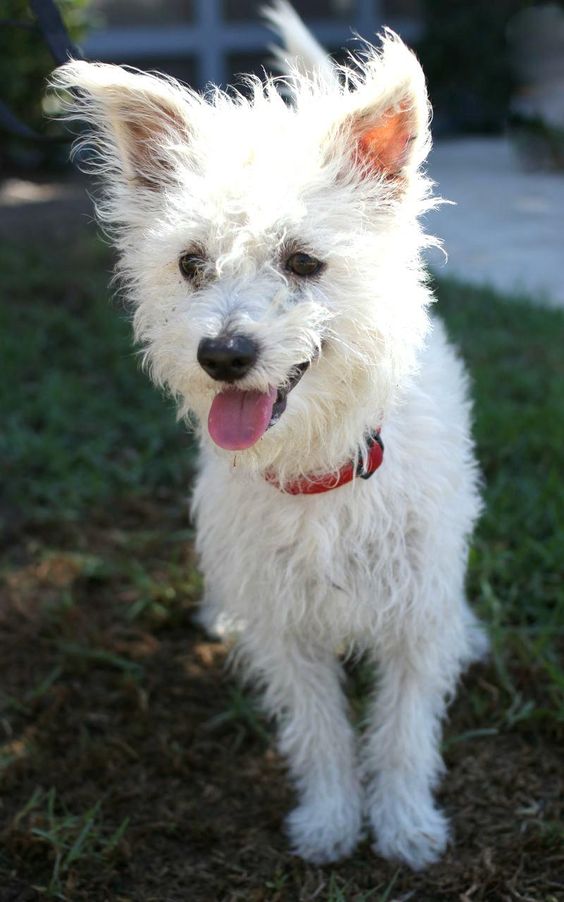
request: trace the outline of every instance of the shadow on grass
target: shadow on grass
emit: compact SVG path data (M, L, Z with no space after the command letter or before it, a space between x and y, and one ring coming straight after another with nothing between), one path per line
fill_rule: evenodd
M564 625L561 577L564 374L561 351L562 315L451 283L439 284L439 308L470 366L476 395L476 437L486 480L487 507L472 552L468 591L493 632L493 660L466 676L446 731L444 747L449 767L441 798L454 819L457 846L423 876L378 861L365 843L350 861L327 869L310 868L289 854L281 827L292 800L282 765L271 747L269 725L224 669L226 648L205 638L191 620L201 590L185 503L193 462L192 444L170 407L146 382L131 351L127 321L112 309L106 292L109 252L95 242L79 242L59 252L0 250L2 293L9 301L0 312L1 353L7 377L0 385L0 455L5 479L1 504L5 543L0 564L0 771L3 814L0 859L0 899L136 900L345 900L559 899L564 891L562 840L563 638ZM349 674L352 702L360 710L367 677L361 666Z

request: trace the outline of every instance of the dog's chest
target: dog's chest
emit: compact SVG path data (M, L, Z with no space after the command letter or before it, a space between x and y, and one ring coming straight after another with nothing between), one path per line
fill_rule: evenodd
M364 483L351 487L344 487L321 497L287 497L268 485L255 486L235 479L226 482L220 494L216 481L203 473L197 491L198 544L206 582L222 607L245 619L263 617L269 620L274 628L288 626L331 633L339 641L355 638L375 626L385 607L382 601L394 567L394 546L402 543L388 529L382 530L377 493Z

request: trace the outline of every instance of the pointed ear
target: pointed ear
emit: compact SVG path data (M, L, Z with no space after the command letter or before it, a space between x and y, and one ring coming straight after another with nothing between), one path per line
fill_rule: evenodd
M398 36L388 31L383 35L381 52L371 48L371 52L361 63L361 76L350 77L355 89L346 96L350 107L341 126L341 133L345 141L348 160L361 169L364 176L403 182L413 174L425 159L430 149L429 106L423 71L414 54L406 47Z
M60 91L62 114L66 119L86 121L93 129L85 141L93 144L97 153L97 163L93 166L109 178L116 177L130 184L156 191L174 180L175 164L179 155L188 148L190 140L189 109L189 91L171 79L132 71L119 66L78 61L72 61L57 69L51 79L50 86Z
M360 163L370 172L380 173L387 178L395 178L400 176L409 163L412 149L417 132L412 111L404 102L396 108L392 106L374 116L363 116L353 119L351 126L352 135L355 143L355 151Z

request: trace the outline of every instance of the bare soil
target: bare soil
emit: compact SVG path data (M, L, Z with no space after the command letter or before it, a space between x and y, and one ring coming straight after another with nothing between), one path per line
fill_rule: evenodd
M283 764L273 748L271 726L262 720L225 666L227 648L208 639L192 621L199 588L184 507L164 496L158 502L136 501L92 515L87 523L14 532L5 554L0 600L1 772L0 902L30 902L50 896L80 902L170 902L338 900L472 900L564 900L564 850L562 840L563 763L561 739L550 720L536 727L491 727L500 690L491 666L475 667L467 676L451 712L444 745L448 771L439 795L454 824L454 843L440 864L419 875L376 858L367 840L350 860L325 868L310 867L289 853L283 830L284 816L294 801ZM45 839L50 815L41 799L54 787L56 817L77 816L98 804L99 844L87 847L56 876L58 834ZM109 852L102 845L127 819L123 835ZM535 674L516 665L512 680L529 682ZM362 676L350 674L353 697ZM142 577L134 561L142 562Z

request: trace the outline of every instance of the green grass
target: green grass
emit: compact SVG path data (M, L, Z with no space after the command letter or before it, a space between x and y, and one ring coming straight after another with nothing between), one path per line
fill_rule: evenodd
M138 368L125 311L109 299L110 252L102 244L82 237L63 248L0 246L0 469L0 532L4 525L9 542L0 560L2 678L0 768L4 822L0 835L0 885L16 898L33 886L39 896L77 901L113 898L225 898L254 896L280 902L312 894L319 899L386 902L398 896L457 898L474 884L482 855L491 855L492 867L483 868L484 894L508 892L518 878L523 897L551 898L560 875L557 764L564 730L564 608L562 570L564 535L564 365L561 354L564 314L444 280L437 285L438 309L468 364L475 398L475 436L484 477L485 511L473 543L468 580L469 596L490 628L493 644L492 665L476 668L465 681L445 732L444 749L451 765L447 805L460 811L458 831L471 827L453 856L421 878L382 864L366 848L336 870L318 872L289 857L278 832L288 801L269 753L269 729L253 698L222 676L224 649L204 639L192 623L193 606L201 591L184 504L193 465L193 447L170 402L158 395ZM361 716L372 674L358 666L349 685L355 715ZM478 804L481 790L488 791L488 765L495 769L487 804ZM191 893L193 879L203 891Z
M563 313L532 305L525 300L502 300L491 291L445 282L438 285L439 308L471 371L475 404L475 434L485 482L485 511L473 545L469 578L469 590L490 627L497 675L505 694L504 716L509 725L520 720L555 719L564 724L564 671L561 663L564 632L564 360L562 353Z
M209 732L217 732L229 727L233 727L234 739L232 747L234 752L239 748L247 737L253 736L268 745L271 738L270 734L263 724L263 718L254 698L243 691L236 685L229 691L229 702L226 708L219 714L211 718L206 722L205 727Z
M82 861L100 868L106 866L120 844L128 826L127 818L115 830L109 831L104 824L101 801L80 814L71 814L58 797L54 787L47 792L38 788L14 819L14 828L24 830L38 846L44 846L53 862L48 884L36 887L48 897L69 901L73 896L67 894L67 881L73 869L78 867Z
M190 459L186 431L176 425L172 403L161 398L141 372L131 344L127 319L121 306L110 303L108 289L110 264L108 250L100 243L86 241L63 249L24 249L3 244L0 248L0 359L3 363L0 384L0 408L2 419L0 438L4 513L16 511L28 520L77 519L90 504L107 504L124 495L186 485Z
M13 517L25 527L64 520L79 521L89 510L110 511L125 497L186 492L193 451L184 426L176 424L171 402L160 397L140 371L132 346L125 311L108 300L109 250L96 241L83 240L57 251L4 246L0 251L1 294L0 351L4 378L0 381L0 459L4 481L0 514L8 524ZM564 721L564 674L559 653L564 633L564 602L562 584L564 486L564 369L562 353L563 316L560 312L534 306L524 300L498 298L493 292L447 282L438 283L439 310L470 368L475 394L475 432L485 480L486 511L477 534L471 558L468 590L491 629L495 664L503 699L494 718L478 726L489 735L500 727L538 720L554 725ZM140 592L128 615L133 620L168 606L166 583L154 584L134 558L124 553L113 566L123 570L112 576L131 580ZM470 699L480 717L483 694L474 693ZM79 647L65 652L79 658Z
M333 872L330 877L327 888L326 902L348 902L352 899L356 902L389 902L391 894L399 872L398 870L390 880L387 886L383 887L379 885L375 887L367 892L360 893L356 892L352 882L344 881Z

